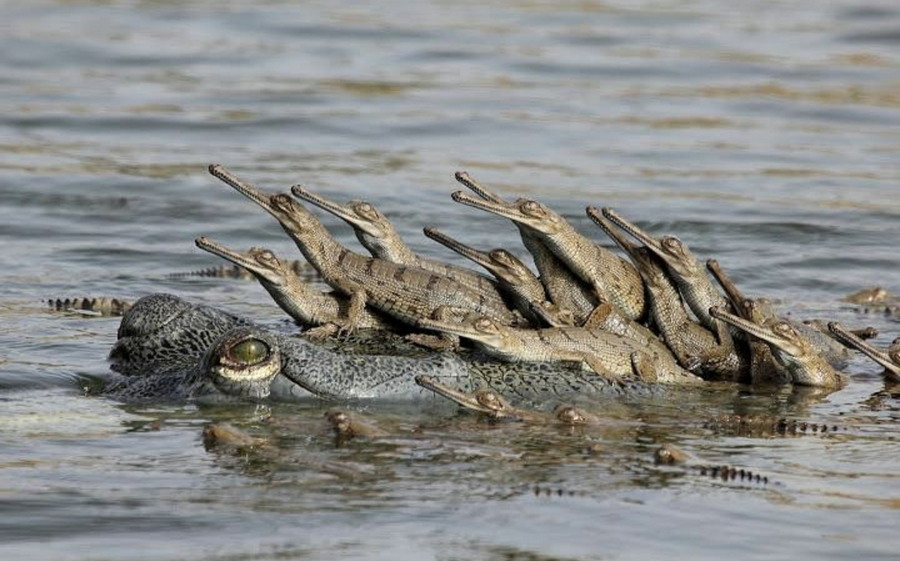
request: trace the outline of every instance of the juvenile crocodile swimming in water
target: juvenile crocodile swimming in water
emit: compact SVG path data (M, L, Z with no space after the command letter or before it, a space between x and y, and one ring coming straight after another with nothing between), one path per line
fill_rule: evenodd
M120 316L127 312L131 307L131 303L123 299L117 298L99 297L78 297L76 298L64 298L48 299L48 305L53 310L65 312L86 312L106 316Z
M552 414L537 410L515 407L494 390L483 388L470 392L463 391L440 383L436 378L420 375L415 378L416 383L457 404L466 409L488 415L492 420L510 420L538 424L558 423L569 426L578 426L599 424L600 420L597 416L574 406L566 404L559 404L553 409Z
M513 365L484 360L474 355L465 360L449 353L425 353L419 357L364 354L355 354L339 348L330 348L302 339L267 330L238 317L210 306L192 304L169 294L154 294L138 300L121 322L118 339L110 353L111 368L126 377L108 388L114 397L124 400L154 398L158 399L191 397L190 388L205 354L233 329L240 328L249 336L255 335L280 354L281 368L268 389L273 399L410 399L430 394L415 383L415 375L428 375L448 386L464 391L490 387L505 395L524 400L556 399L566 394L653 395L656 389L636 381L621 382L608 380L591 373L544 363ZM168 380L157 385L144 379ZM264 392L257 389L250 393L261 396ZM152 395L155 390L164 395Z

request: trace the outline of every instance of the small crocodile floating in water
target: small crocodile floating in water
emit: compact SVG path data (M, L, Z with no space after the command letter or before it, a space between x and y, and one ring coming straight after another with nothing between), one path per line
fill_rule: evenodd
M702 475L728 482L742 482L764 484L769 484L769 478L744 468L738 468L727 465L712 465L700 461L671 444L664 444L654 451L654 461L657 465L670 466L684 466Z
M877 313L892 317L896 317L900 316L900 295L894 294L879 286L874 286L859 291L842 298L842 301L849 303L858 305L856 311L862 313Z

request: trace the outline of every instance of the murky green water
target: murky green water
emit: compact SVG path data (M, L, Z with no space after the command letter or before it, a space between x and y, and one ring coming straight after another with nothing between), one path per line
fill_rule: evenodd
M606 421L586 430L487 423L436 403L364 407L392 436L336 446L321 418L325 404L205 408L186 404L131 406L81 395L86 379L109 376L104 358L115 337L117 320L50 314L45 298L104 295L129 298L164 290L277 324L282 316L254 282L165 278L168 273L218 264L192 245L199 234L238 248L264 244L289 257L295 252L274 221L206 174L207 163L220 162L273 191L300 182L335 199L363 198L376 202L420 253L454 259L419 233L429 223L476 246L523 249L511 225L448 201L458 168L505 192L531 195L561 211L586 233L593 230L582 210L586 204L611 206L654 231L677 233L703 258L716 256L749 293L779 298L791 313L876 326L883 345L900 334L896 319L858 314L837 302L844 294L875 283L900 292L900 9L891 2L552 2L530 1L333 3L197 1L187 2L0 2L0 208L0 558L41 560L474 559L650 559L895 558L898 547L898 404L868 361L853 360L850 387L828 396L791 393L756 395L746 388L587 404ZM835 434L794 437L750 436L704 429L703 419L719 414L763 412L842 426ZM713 463L734 465L768 477L769 484L728 482L680 469L654 467L650 453L667 441ZM253 453L204 448L200 429L211 420L232 422L267 442ZM346 227L329 221L343 241L355 243Z

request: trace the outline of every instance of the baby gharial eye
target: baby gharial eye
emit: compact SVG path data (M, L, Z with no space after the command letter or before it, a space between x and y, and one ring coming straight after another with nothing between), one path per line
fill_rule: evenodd
M779 321L772 326L772 330L777 334L785 336L792 336L795 334L794 330L789 323L783 321Z
M489 257L494 261L503 264L507 264L511 263L511 255L506 251L502 249L494 249L489 252Z
M278 264L278 259L272 251L268 250L262 250L257 253L257 260L262 263L273 264Z
M474 326L477 330L488 333L497 331L496 327L494 323L490 318L482 317L475 322Z
M476 395L476 401L482 406L493 411L499 411L503 409L504 405L502 399L494 392L487 390L479 390Z
M681 254L685 253L684 246L681 241L677 238L672 236L665 236L661 238L660 242L664 249L671 253L677 254Z
M559 406L556 410L556 415L559 421L567 424L576 425L585 424L587 421L585 417L580 410L572 406Z
M534 216L543 216L545 212L541 204L535 201L527 200L522 203L520 208L522 212Z
M353 205L354 210L361 215L371 216L376 214L374 207L370 203L364 202L358 202Z
M270 349L268 345L261 340L254 338L248 338L242 340L231 346L228 352L229 358L235 362L247 365L252 365L260 363L267 359L270 353Z

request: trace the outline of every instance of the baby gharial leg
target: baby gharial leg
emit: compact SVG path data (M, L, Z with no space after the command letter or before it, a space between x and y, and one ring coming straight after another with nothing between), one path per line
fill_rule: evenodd
M421 333L414 333L406 336L409 341L429 349L437 351L450 351L460 349L460 341L457 335L446 333L441 333L436 335ZM478 315L475 312L456 307L444 305L437 308L432 314L430 319L446 322L457 323L461 323L472 320Z

